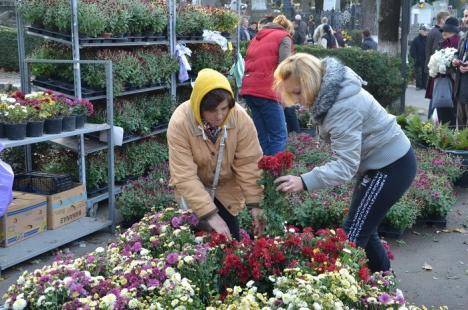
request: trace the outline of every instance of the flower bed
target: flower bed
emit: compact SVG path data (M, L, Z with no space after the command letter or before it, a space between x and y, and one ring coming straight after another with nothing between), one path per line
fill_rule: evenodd
M7 309L39 309L61 307L65 309L237 309L295 309L304 308L325 309L370 307L374 308L403 307L405 303L402 293L396 289L394 277L390 274L369 275L364 252L347 241L343 230L321 230L314 233L309 228L302 233L290 232L282 238L261 238L252 240L245 236L240 242L227 240L219 235L195 234L192 229L198 222L194 214L168 208L163 212L145 216L142 221L120 235L116 241L85 256L74 259L65 256L57 259L53 264L31 272L26 272L7 290L5 305Z
M416 178L409 190L390 210L383 221L384 225L400 232L412 227L416 223L418 218L445 217L454 205L456 200L452 181L456 180L462 172L460 159L452 156L433 148L415 148L418 164L418 170ZM267 222L286 221L290 225L301 228L310 226L315 229L324 228L335 228L341 226L347 213L352 198L353 184L351 182L340 186L323 189L312 193L304 192L289 194L284 196L288 201L286 211L276 212L274 217L268 218ZM333 158L329 145L321 143L307 134L290 135L288 149L295 155L294 164L289 173L298 175L309 171L315 167L323 164ZM250 229L252 220L248 212L241 212L241 226ZM276 217L281 217L280 221Z

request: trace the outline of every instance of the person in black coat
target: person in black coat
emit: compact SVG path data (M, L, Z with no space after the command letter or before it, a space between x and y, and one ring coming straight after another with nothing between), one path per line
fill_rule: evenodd
M425 52L427 37L427 29L425 25L421 25L419 30L419 34L412 42L410 48L410 55L414 60L414 65L416 84L416 89L418 90L426 88L427 74L425 69L426 59L426 52Z

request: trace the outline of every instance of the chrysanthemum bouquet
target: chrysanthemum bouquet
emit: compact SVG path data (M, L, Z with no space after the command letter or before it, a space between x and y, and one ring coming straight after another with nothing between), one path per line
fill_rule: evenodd
M454 56L458 49L452 48L445 48L435 52L430 58L428 65L429 70L429 74L431 77L435 77L439 74L447 74L447 68L451 66L451 63L454 58Z

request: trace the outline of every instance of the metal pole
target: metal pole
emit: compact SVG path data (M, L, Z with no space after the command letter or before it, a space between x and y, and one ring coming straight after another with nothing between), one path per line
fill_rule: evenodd
M80 60L80 53L78 23L78 7L77 0L70 0L72 12L71 10L71 30L72 44L73 60L78 61ZM81 99L81 86L80 65L79 61L73 64L74 80L74 92L76 98Z
M15 3L16 20L17 32L17 36L18 54L19 64L21 87L22 92L26 93L28 89L27 86L28 83L26 71L27 69L27 65L24 61L26 57L25 46L25 37L24 26L22 18L22 14L20 12L20 7L22 2L21 0L17 0Z
M170 54L175 57L176 50L175 52L176 40L176 5L175 0L168 0L168 10L169 14L168 19L168 31L167 36L168 34L169 48ZM170 95L174 105L176 101L177 89L177 84L176 73L173 73L171 76Z
M78 165L79 167L79 178L80 182L86 189L86 174L85 155L84 134L80 134L79 137L78 149L79 153Z
M113 127L113 84L112 65L112 61L107 61L105 65L106 81L106 101L107 105L106 109L107 123L110 127L108 130L107 140L108 173L108 196L109 218L112 222L111 231L114 232L115 228L115 196L114 179L115 175L114 170L114 150Z
M401 20L401 74L404 80L402 84L401 90L401 94L399 112L403 113L405 109L406 84L407 80L407 58L408 42L408 38L410 19L410 0L403 0L402 2L401 15L402 13Z

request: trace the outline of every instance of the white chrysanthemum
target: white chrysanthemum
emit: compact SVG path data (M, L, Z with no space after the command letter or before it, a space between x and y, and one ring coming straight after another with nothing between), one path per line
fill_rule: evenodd
M140 255L145 256L149 255L150 251L148 249L142 248L140 252Z
M95 252L99 254L100 253L102 253L106 250L102 247L99 247L95 249Z
M38 299L36 304L37 306L41 306L45 301L46 297L43 295L41 295Z
M111 293L105 296L101 299L101 302L105 304L104 305L111 308L112 309L117 299L115 295Z
M17 299L13 304L12 306L13 310L23 310L27 305L27 304L26 300L22 299Z
M139 305L139 301L136 299L134 298L130 300L128 304L129 308L132 309L136 309Z

